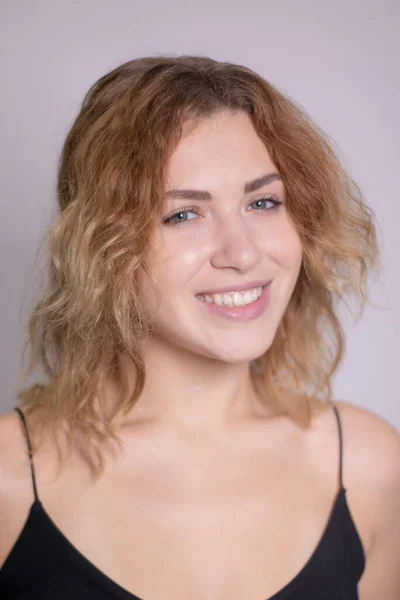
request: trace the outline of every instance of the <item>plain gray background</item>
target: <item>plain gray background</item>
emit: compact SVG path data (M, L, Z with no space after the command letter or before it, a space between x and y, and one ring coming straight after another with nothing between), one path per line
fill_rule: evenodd
M367 309L362 320L354 328L348 316L344 320L348 343L345 360L334 382L334 396L371 409L400 429L398 380L400 348L400 284L399 280L400 236L399 181L400 136L399 117L400 95L400 2L396 0L322 0L234 1L148 0L144 2L124 0L1 0L0 36L1 60L1 222L0 226L1 260L1 311L0 412L13 407L16 398L10 390L17 372L20 353L25 338L24 325L28 290L32 288L31 273L39 239L54 213L56 168L62 143L88 88L101 76L121 63L136 57L151 54L199 54L243 64L257 71L303 106L320 126L336 141L351 173L360 185L377 218L385 270L380 283L373 286L373 300L379 304L380 309Z

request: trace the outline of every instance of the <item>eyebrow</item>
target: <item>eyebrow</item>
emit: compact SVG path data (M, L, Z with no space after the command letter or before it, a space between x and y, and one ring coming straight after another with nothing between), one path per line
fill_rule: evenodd
M173 189L165 192L165 198L180 199L203 200L211 200L212 198L211 194L207 191L202 190L184 189ZM244 188L244 192L247 194L255 191L273 182L281 179L280 175L276 172L272 172L256 179L245 183Z

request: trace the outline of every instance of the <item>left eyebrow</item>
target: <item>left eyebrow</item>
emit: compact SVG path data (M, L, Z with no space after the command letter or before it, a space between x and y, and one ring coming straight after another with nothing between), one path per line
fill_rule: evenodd
M212 200L212 196L209 192L204 190L182 189L173 189L165 192L165 198L199 200ZM247 194L255 191L277 180L281 180L280 175L276 172L272 172L251 181L245 183L244 188L244 192Z

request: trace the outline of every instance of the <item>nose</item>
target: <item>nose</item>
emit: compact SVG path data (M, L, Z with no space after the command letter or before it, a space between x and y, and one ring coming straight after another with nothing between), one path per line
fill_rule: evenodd
M251 271L261 258L261 250L258 244L258 240L255 235L254 230L247 225L241 217L226 219L220 223L216 233L216 242L211 261L213 266L217 268L232 268L244 272Z

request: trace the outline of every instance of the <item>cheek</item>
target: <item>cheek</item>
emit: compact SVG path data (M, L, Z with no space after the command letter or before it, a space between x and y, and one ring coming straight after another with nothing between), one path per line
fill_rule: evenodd
M204 249L201 245L193 243L193 236L191 241L185 244L175 245L169 242L168 251L165 245L160 251L149 256L148 264L151 275L158 285L161 297L161 304L164 306L169 303L170 299L180 297L188 288L197 271L203 263L204 259ZM150 283L148 280L145 289L145 296L153 306L150 296L151 292Z
M187 267L189 268L196 264L200 258L201 252L199 249L189 247L180 251L175 258L179 263L180 266L184 268Z
M303 253L301 241L294 226L289 220L286 219L270 230L267 234L263 236L263 247L265 254L271 258L278 265L285 270L297 272L301 265Z
M152 272L157 274L157 278L161 281L177 280L184 280L189 277L195 270L197 265L200 264L204 255L204 248L198 244L193 244L193 239L190 243L182 244L176 248L170 248L168 252L164 252L157 260L152 263L151 268Z
M154 247L149 258L149 264L152 271L157 272L164 272L165 269L174 270L181 268L189 267L195 264L200 255L204 253L204 240L200 242L198 234L192 231L187 226L187 231L170 232L168 232L158 241L158 245Z

